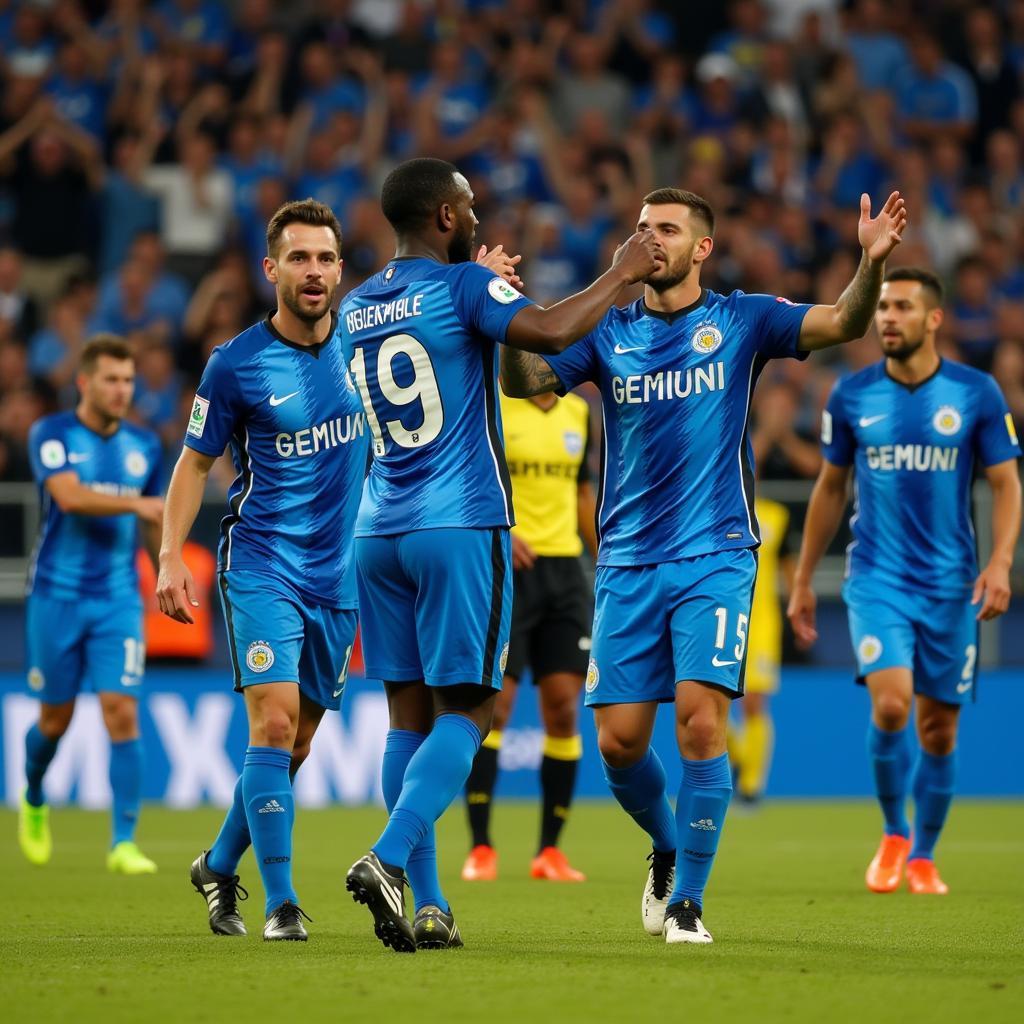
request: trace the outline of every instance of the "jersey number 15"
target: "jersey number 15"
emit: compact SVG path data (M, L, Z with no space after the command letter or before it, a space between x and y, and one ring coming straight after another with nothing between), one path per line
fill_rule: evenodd
M363 346L355 348L350 368L361 396L373 438L375 456L385 455L384 431L386 430L392 441L402 448L413 449L430 443L441 433L444 422L444 410L435 372L427 351L419 340L408 334L398 334L387 337L377 352L375 377L376 395L371 394L371 382L367 379L366 358ZM383 402L393 409L401 410L416 403L421 407L418 426L409 427L399 418L381 420L379 416L384 415ZM395 380L394 365L397 357L405 357L411 365L413 373L411 382L404 386Z

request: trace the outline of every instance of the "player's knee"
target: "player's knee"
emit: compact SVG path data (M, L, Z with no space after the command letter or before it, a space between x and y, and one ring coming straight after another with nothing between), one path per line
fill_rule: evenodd
M255 745L275 747L283 749L290 748L294 741L296 729L296 723L286 710L279 708L265 708L258 723L254 723L252 729Z
M910 697L897 693L881 693L876 695L874 702L874 715L877 725L885 731L896 731L904 728L909 718L910 710Z
M629 737L603 730L598 735L598 744L601 756L605 763L613 768L619 769L626 768L639 761L643 756L647 748L647 741L640 737Z
M291 771L293 775L305 761L311 752L311 741L307 741L297 745L293 748L291 756Z
M72 715L72 709L66 709L62 707L48 707L44 705L41 709L38 725L39 730L46 739L53 740L59 740L66 732L70 724Z
M577 728L577 720L576 703L574 699L566 699L545 704L543 711L545 730L549 735L567 737L575 735Z
M943 718L922 718L919 729L921 747L929 754L936 756L945 756L951 753L955 749L957 732L956 721Z

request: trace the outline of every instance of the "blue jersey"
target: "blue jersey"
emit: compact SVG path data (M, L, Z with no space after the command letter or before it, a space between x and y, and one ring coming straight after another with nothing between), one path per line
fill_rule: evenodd
M509 527L514 523L510 483L504 456L497 390L497 342L503 342L509 322L529 301L492 272L474 263L446 264L419 258L397 258L345 297L340 310L343 343L351 372L360 391L373 439L374 457L356 523L356 536L388 535L423 529Z
M129 497L154 496L160 494L162 452L158 437L150 431L123 421L113 435L104 437L86 426L73 411L46 416L32 426L29 436L29 451L35 480L39 484L42 507L40 536L31 562L27 590L63 600L104 597L115 600L138 599L138 583L136 570L137 522L134 513L104 516L63 513L44 485L54 475L73 471L84 485L100 493Z
M214 350L200 381L184 444L207 456L219 456L229 444L237 473L229 493L229 513L221 523L218 570L254 569L282 576L311 602L335 608L356 608L352 543L355 512L368 457L364 415L342 357L336 320L325 342L311 347L296 345L282 337L267 318Z
M910 388L887 375L884 361L838 381L830 397L822 421L823 454L834 465L855 467L855 511L850 523L854 539L848 550L848 574L869 574L891 583L949 597L971 589L978 570L970 505L971 487L977 463L986 467L1019 457L1020 451L1013 423L1000 390L990 375L944 359L930 379Z
M602 394L604 438L598 512L600 541L599 566L641 566L759 545L760 537L754 510L754 467L748 424L751 397L758 376L771 357L805 357L797 348L801 323L809 307L764 295L746 295L738 290L727 296L704 289L695 304L669 315L649 310L643 300L609 311L594 331L556 357L545 357L567 390L587 380L596 383Z

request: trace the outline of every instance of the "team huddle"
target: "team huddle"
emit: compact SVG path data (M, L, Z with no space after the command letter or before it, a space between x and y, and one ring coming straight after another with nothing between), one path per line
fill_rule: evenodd
M380 778L389 818L382 833L347 872L345 888L370 911L377 939L399 953L464 944L438 874L434 822L465 791L474 840L464 879L496 877L487 818L510 691L529 664L538 685L545 724L542 828L533 877L582 881L557 848L581 745L574 710L583 687L611 794L651 840L641 911L644 930L670 944L706 944L705 894L733 791L726 736L732 701L742 696L759 544L748 415L757 378L771 358L794 358L864 336L874 317L885 359L838 384L822 419L823 468L812 499L788 614L801 643L815 640L813 571L843 517L851 469L857 481L845 596L860 678L872 696L869 751L885 826L866 884L890 892L906 877L913 893L945 892L932 855L954 791L957 712L974 697L978 620L1005 612L1020 515L1019 446L1005 401L990 377L937 356L942 287L928 271L884 269L908 221L902 198L893 192L875 218L864 195L858 229L861 265L833 306L702 288L701 266L713 251L714 213L699 195L665 187L646 196L635 233L616 253L611 267L584 290L544 309L523 294L515 256L476 248L472 188L453 165L426 157L401 163L384 182L380 204L396 235L396 256L332 310L342 273L342 230L330 209L312 200L285 204L269 223L264 272L277 291L277 309L210 356L162 509L153 438L121 422L131 400L132 353L112 338L94 340L81 369L79 410L38 423L31 447L47 513L29 587L29 683L43 705L28 736L19 836L27 858L45 864L52 844L42 783L84 681L99 693L111 739L115 822L110 868L136 874L157 869L134 843L141 761L135 703L144 657L133 587L134 513L159 570L158 601L165 614L188 623L199 600L182 553L214 461L229 447L237 470L221 531L217 574L236 686L246 701L250 745L221 831L190 868L215 934L244 935L238 862L251 844L265 888L265 940L306 940L305 916L292 881L293 782L325 711L341 707L358 621L368 676L383 681L390 716ZM564 479L557 530L518 531L501 411L522 398L522 434L558 409L570 456L552 465ZM992 560L978 573L968 504L974 469L981 466L994 492ZM673 704L683 776L673 810L651 732L659 704ZM587 409L565 394L586 381L600 391L605 432L596 500L586 477ZM581 534L597 554L592 633L578 560ZM55 652L44 630L54 615L70 615L66 646ZM921 751L915 765L906 728L915 694ZM614 304L623 287L641 282L644 296L621 309ZM908 789L917 805L913 831L904 814ZM107 565L88 555L95 548L117 552ZM122 620L103 614L116 597Z

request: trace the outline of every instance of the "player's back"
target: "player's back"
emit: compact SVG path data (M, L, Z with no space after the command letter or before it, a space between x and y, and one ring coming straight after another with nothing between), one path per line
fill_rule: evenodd
M396 534L419 529L509 527L513 521L511 489L503 450L497 387L497 346L514 314L528 302L493 273L473 263L443 264L428 258L394 258L385 269L349 293L340 309L342 336L349 367L361 395L372 436L374 458L356 525L356 536Z
M123 421L112 435L103 436L88 427L73 411L42 417L29 431L29 449L35 479L39 486L42 509L40 535L29 567L28 592L39 592L63 600L103 597L114 599L136 598L137 580L135 561L137 522L133 513L108 516L79 515L63 512L50 495L45 480L59 473L74 471L83 485L101 493L126 497L159 494L161 446L155 433Z
M823 420L822 442L827 459L839 465L855 465L855 511L850 523L854 539L848 550L848 572L865 572L895 582L950 596L957 590L970 590L977 568L970 502L975 469L1017 457L1021 453L1005 402L992 377L979 371L944 359L933 376L911 388L886 374L884 361L841 380L831 396Z

